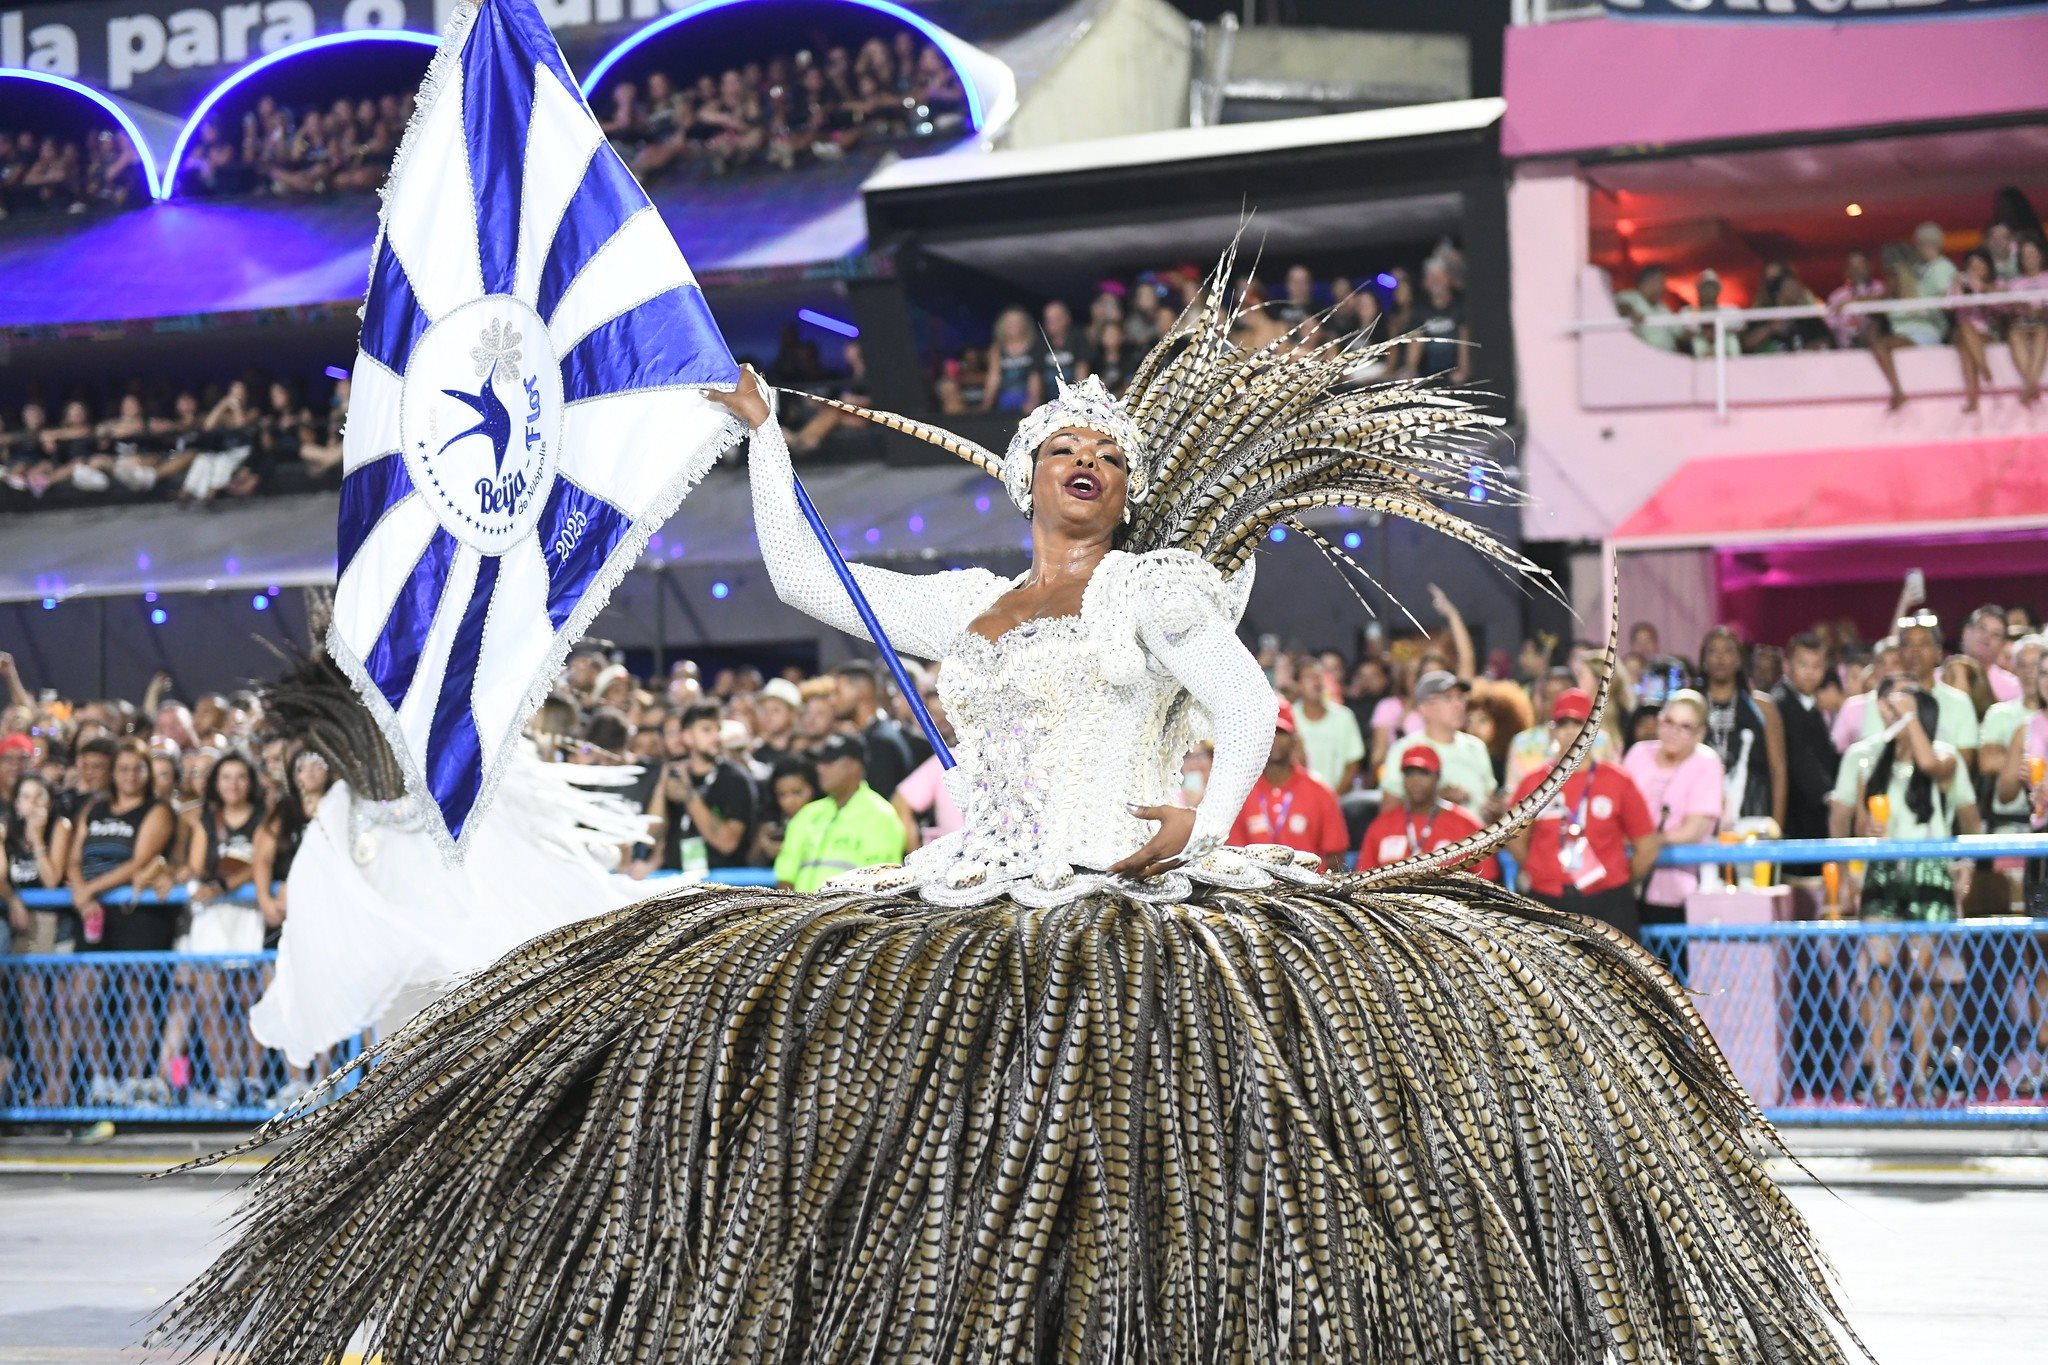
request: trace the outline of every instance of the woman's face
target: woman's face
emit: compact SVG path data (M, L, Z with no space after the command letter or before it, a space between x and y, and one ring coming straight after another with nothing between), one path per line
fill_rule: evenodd
M154 754L151 758L152 775L157 788L164 791L175 791L178 772L176 761L167 754Z
M293 766L293 777L299 793L302 806L309 812L316 806L329 785L330 775L327 763L318 753L306 751L300 754Z
M216 785L222 805L232 807L247 804L252 793L249 768L241 762L237 761L219 765Z
M2044 707L2048 707L2048 653L2044 653L2040 658L2034 671L2035 693L2035 700Z
M2042 272L2044 268L2044 259L2041 246L2035 239L2027 238L2022 241L2017 250L2020 273L2024 275L2034 275Z
M1702 670L1710 681L1718 683L1732 681L1740 669L1741 653L1735 642L1724 634L1711 638L1704 647L1702 654Z
M272 383L269 388L269 400L273 411L282 413L289 410L291 405L289 392L282 383Z
M800 775L786 774L775 780L774 791L778 807L785 819L792 817L815 797L810 784Z
M50 811L50 797L48 788L38 781L23 781L18 783L14 794L13 811L17 821L23 826L30 829L39 829L46 825Z
M131 751L124 751L117 756L113 770L113 783L115 791L121 798L131 800L141 797L148 787L150 780L150 765L144 755Z
M120 415L124 420L132 422L141 420L143 415L141 400L137 396L130 394L122 398L120 408Z
M1108 535L1124 515L1128 481L1126 456L1109 437L1092 430L1071 428L1056 433L1040 447L1033 476L1032 501L1034 517L1051 517L1052 523L1076 535Z
M1689 757L1697 748L1704 729L1704 719L1695 707L1687 702L1667 706L1657 719L1657 734L1663 754L1669 759L1680 760Z
M1986 257L1974 253L1966 259L1966 273L1973 282L1980 285L1988 285L1991 281L1994 274Z
M85 403L78 401L69 402L64 411L64 425L73 427L82 426L88 423L90 417Z

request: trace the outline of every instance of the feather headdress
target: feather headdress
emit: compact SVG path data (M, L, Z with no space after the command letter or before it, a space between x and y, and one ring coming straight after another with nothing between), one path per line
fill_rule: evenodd
M1123 548L1138 553L1172 547L1198 553L1227 575L1235 575L1277 523L1298 528L1339 565L1369 579L1363 568L1299 519L1305 514L1336 506L1406 518L1473 546L1507 569L1542 580L1540 568L1444 504L1519 500L1519 492L1488 454L1502 420L1480 410L1475 393L1411 379L1359 383L1353 377L1408 339L1314 341L1327 313L1310 317L1261 347L1246 348L1233 339L1242 317L1229 306L1237 251L1234 242L1218 262L1197 302L1140 362L1120 401L1093 379L1061 387L1057 397L1025 418L1005 455L920 421L828 399L817 400L945 448L1004 481L1018 505L1028 507L1030 463L1042 441L1066 427L1089 427L1117 439L1131 463L1130 524Z

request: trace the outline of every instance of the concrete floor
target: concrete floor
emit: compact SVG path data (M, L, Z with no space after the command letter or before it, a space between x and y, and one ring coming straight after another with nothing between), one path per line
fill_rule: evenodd
M1865 1188L1830 1192L1806 1186L1791 1191L1842 1272L1855 1325L1885 1365L2009 1365L2041 1361L2048 1336L2048 1298L2039 1293L2041 1271L2048 1266L2048 1190ZM118 1176L0 1176L0 1364L72 1365L145 1359L133 1346L148 1314L202 1267L237 1199L233 1178L189 1178L153 1184Z

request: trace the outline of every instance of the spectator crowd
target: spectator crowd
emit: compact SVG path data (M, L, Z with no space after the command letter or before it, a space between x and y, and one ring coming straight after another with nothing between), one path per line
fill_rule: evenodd
M663 72L616 82L598 97L599 118L607 135L645 184L682 171L721 176L749 166L786 170L841 158L860 147L899 145L958 134L967 128L968 103L958 75L939 49L905 28L858 44L789 51L686 78ZM180 196L297 198L380 188L416 106L412 92L337 97L328 103L290 103L266 93L237 115L214 116L199 124L174 171ZM107 127L79 135L37 130L0 131L0 216L81 213L142 206L150 199L142 162L126 134Z
M219 385L173 389L165 401L137 386L100 405L75 396L58 406L30 400L10 414L0 411L0 510L162 500L194 501L339 487L342 454L341 435L349 398L349 380L337 380L324 407L309 406L293 384L257 375Z
M1909 243L1887 243L1877 257L1860 248L1847 253L1841 282L1822 301L1801 279L1788 259L1766 261L1751 309L1814 309L1813 313L1730 323L1721 329L1721 348L1726 355L1785 353L1824 349L1867 349L1887 382L1893 410L1908 401L1897 371L1896 352L1905 347L1951 345L1961 366L1967 412L1974 412L1991 378L1987 347L2003 341L2009 345L2023 404L2036 404L2048 358L2048 301L2003 296L2048 293L2048 249L2036 223L2019 227L2002 220L1990 224L1958 261L1945 252L1946 234L1937 222L1920 223ZM1718 271L1704 269L1694 280L1695 301L1686 302L1673 292L1665 266L1649 264L1637 272L1633 285L1615 293L1615 304L1643 341L1662 350L1710 359L1714 352L1712 313L1739 305L1727 297ZM1877 312L1848 312L1848 305L1885 300L1941 299L1945 306ZM1656 322L1689 314L1699 320L1682 324Z
M148 203L149 195L143 165L131 140L111 129L100 129L79 138L31 131L0 131L0 218L40 215L81 214L94 207L117 209Z
M1199 301L1205 277L1195 265L1185 264L1099 281L1078 317L1072 301L1056 297L1041 303L1035 316L1023 306L1006 307L994 319L986 345L969 345L944 353L934 368L934 402L944 412L1027 413L1055 394L1057 382L1097 376L1114 393L1122 392L1146 351ZM1363 334L1376 341L1408 338L1390 352L1360 362L1351 379L1442 377L1459 384L1470 378L1470 336L1463 296L1465 265L1461 250L1446 238L1425 261L1418 274L1401 265L1372 276L1318 276L1305 264L1289 265L1276 281L1248 274L1232 283L1230 304L1239 315L1233 338L1248 350L1266 346L1309 319L1319 319L1295 343L1305 349Z
M1867 644L1846 621L1823 624L1776 646L1745 642L1722 626L1682 658L1646 623L1633 627L1589 760L1499 858L1467 869L1628 933L1681 921L1699 869L1654 866L1662 847L1756 837L1874 836L1905 841L2048 824L2048 643L2029 608L1983 605L1961 624L1954 652L1914 581L1900 598L1893 632ZM0 837L8 853L8 933L16 952L252 948L275 938L289 911L282 877L327 779L320 759L269 730L256 692L178 697L162 675L138 702L33 694L11 659L0 655ZM708 678L687 659L655 677L636 676L607 644L585 642L530 727L534 744L559 762L637 768L624 794L644 815L645 838L615 854L626 876L743 874L809 892L851 868L890 863L961 825L929 745L885 674L857 659L815 676L728 667ZM1360 655L1263 647L1260 661L1282 702L1267 765L1234 822L1233 843L1290 845L1334 867L1374 867L1456 843L1535 790L1592 719L1600 647L1540 638L1482 660L1455 602L1432 588L1438 632L1393 642L1368 633ZM252 1054L241 1019L261 980L223 985L175 976L163 999L116 1008L122 1044L89 1057L64 1029L20 1025L63 1011L57 988L25 976L0 1010L11 1025L0 1064L18 1102L248 1103L303 1083ZM1906 923L1942 922L2041 902L2039 859L2015 880L1996 866L1935 859L1787 870L1811 889L1814 915ZM1896 1015L1920 1021L1940 982L1932 966L1903 954L1872 975L1876 1029ZM257 901L241 942L206 907L247 885ZM122 904L115 888L189 886L190 905ZM1184 800L1200 801L1212 756L1200 745L1184 762ZM931 671L911 674L942 733L952 739ZM1915 1085L1925 1080L1933 1025L1914 1029ZM23 892L68 889L72 908L29 907ZM1862 1083L1883 1088L1885 1058L1871 1056ZM2048 1050L2048 1017L2031 1020Z
M596 98L603 130L644 184L678 172L721 176L752 166L785 170L842 158L858 147L898 144L964 132L968 105L959 78L941 52L905 28L887 38L871 36L854 51L840 45L786 52L686 78L658 70L639 80L619 80Z
M285 198L380 188L415 107L412 93L359 98L339 97L327 106L286 106L266 93L236 121L210 119L202 123L187 147L177 172L180 195L219 196L271 195Z

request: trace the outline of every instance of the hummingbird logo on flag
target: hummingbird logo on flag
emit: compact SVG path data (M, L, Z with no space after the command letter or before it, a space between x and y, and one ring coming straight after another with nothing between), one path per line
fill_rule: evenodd
M740 431L701 391L735 386L740 374L681 252L644 193L604 137L533 0L481 0L454 13L386 185L344 442L337 587L328 648L378 718L446 853L460 858L471 821L567 654L680 499Z

